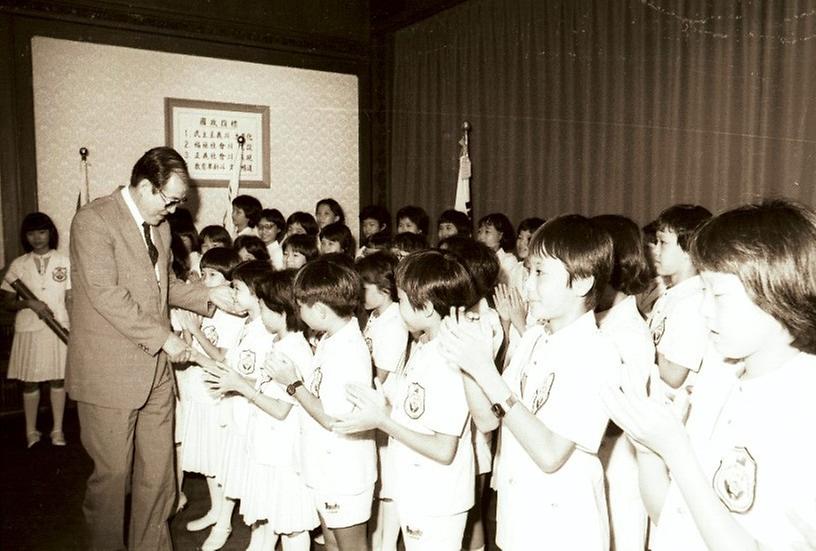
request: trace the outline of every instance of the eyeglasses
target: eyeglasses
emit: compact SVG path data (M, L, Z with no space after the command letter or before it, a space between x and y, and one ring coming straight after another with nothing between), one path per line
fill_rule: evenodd
M186 198L171 198L167 196L163 193L161 189L158 189L158 192L164 203L165 208L171 208L183 204L186 200Z
M260 230L273 230L277 229L277 225L273 224L258 224L257 227Z

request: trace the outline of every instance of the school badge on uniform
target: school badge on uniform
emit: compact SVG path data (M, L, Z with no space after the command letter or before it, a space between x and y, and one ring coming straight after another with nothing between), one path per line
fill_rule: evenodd
M310 392L320 399L320 388L322 381L323 374L321 368L317 367L314 371L312 377L310 388Z
M734 447L721 459L720 464L713 478L713 487L719 498L731 512L744 513L750 510L754 502L756 486L756 462L747 449L743 447Z
M243 375L247 376L252 375L255 371L255 353L250 350L244 350L240 352L239 361L239 372Z
M52 279L56 282L61 283L67 280L67 267L56 267L52 272Z
M404 403L404 410L411 419L417 419L423 415L425 406L425 391L423 387L417 383L411 383L408 388L407 394Z
M547 401L554 381L555 374L554 372L550 372L545 379L541 386L536 391L533 398L532 410L535 415Z
M218 335L215 327L211 325L203 325L202 328L202 332L207 340L214 346L217 346L218 339Z
M664 317L656 327L651 331L654 344L658 345L661 340L663 335L665 331L665 326L666 318Z

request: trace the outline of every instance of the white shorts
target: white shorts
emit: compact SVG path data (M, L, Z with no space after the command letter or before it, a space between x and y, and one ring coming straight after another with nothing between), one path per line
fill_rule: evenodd
M366 490L355 495L330 494L321 492L317 490L313 490L316 508L324 524L329 528L342 528L354 526L368 521L371 515L374 486L373 485Z
M406 551L460 551L467 520L468 511L453 515L432 517L428 516L413 516L400 513L400 524Z

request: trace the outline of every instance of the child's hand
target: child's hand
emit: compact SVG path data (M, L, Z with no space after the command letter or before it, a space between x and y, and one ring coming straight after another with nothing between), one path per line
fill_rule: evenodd
M601 392L601 397L611 418L627 435L639 452L652 452L658 454L666 461L667 455L679 449L688 442L682 421L672 407L671 403L664 397L647 395L646 385L636 380L631 370L622 370L620 386L616 383L611 384Z
M379 382L375 380L376 389L359 385L346 385L346 394L348 401L352 403L354 408L351 412L334 423L333 431L344 434L353 434L379 428L389 416L386 400Z
M195 334L195 333L200 327L198 321L192 312L185 310L180 309L176 311L176 318L184 331L186 331L191 334Z
M273 380L282 385L287 386L299 380L300 376L292 360L284 354L278 353L273 350L266 355L263 367Z
M467 319L464 308L451 307L449 315L443 320L440 335L440 350L445 359L473 377L477 379L477 373L482 369L496 369L493 363L492 340L492 331L486 319L479 318L478 322Z
M236 315L241 315L246 314L244 310L240 308L236 302L235 291L229 285L225 284L216 287L210 288L208 297L210 302L223 311Z
M251 389L251 384L239 374L221 362L216 362L204 368L205 374L205 382L212 392L219 395L224 395L230 392L236 392L241 393L242 390L246 391L248 387Z
M502 320L509 321L511 316L511 306L508 294L508 288L506 284L501 283L496 286L496 291L494 294L494 302L497 312Z

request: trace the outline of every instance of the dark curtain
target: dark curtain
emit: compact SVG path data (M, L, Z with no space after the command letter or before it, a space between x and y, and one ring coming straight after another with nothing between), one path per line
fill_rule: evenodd
M790 197L812 205L816 204L816 1L608 0L472 0L394 34L389 177L391 208L418 203L434 218L454 202L462 122L470 121L474 218L496 211L505 212L514 222L531 215L623 213L645 224L671 203L695 202L717 211L769 195Z

